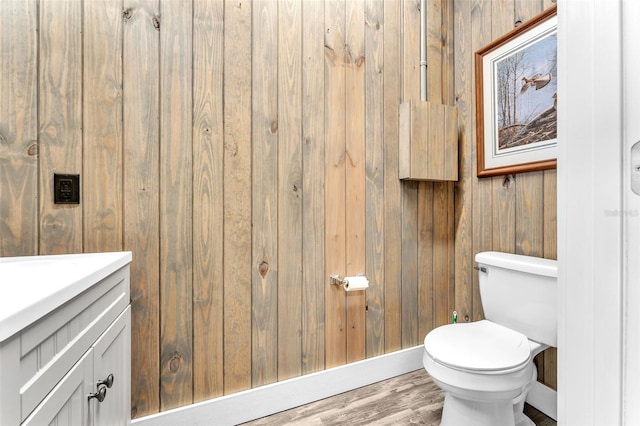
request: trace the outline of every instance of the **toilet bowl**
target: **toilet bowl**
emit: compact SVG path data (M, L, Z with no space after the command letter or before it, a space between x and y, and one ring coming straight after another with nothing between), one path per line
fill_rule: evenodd
M533 361L536 355L548 347L556 344L555 293L557 270L555 261L502 253L478 253L475 260L479 263L481 296L486 319L477 322L445 325L432 330L424 339L423 364L428 373L445 394L441 425L534 425L523 413L524 403L527 393L537 379L537 371ZM532 335L541 340L534 340Z

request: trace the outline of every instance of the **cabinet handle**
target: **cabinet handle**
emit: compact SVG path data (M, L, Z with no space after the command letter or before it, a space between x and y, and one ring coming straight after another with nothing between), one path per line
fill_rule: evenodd
M97 386L105 385L107 388L111 388L114 382L114 378L113 374L109 374L106 379L100 380L97 382Z
M89 394L88 396L88 400L90 400L94 398L98 400L98 402L103 402L106 397L107 391L107 387L105 386L100 386L97 392Z

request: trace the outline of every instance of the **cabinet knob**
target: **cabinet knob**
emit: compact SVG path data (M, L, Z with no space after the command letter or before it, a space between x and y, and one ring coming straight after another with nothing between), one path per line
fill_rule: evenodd
M97 382L97 386L105 385L107 388L111 388L114 382L114 378L113 374L109 374L106 379L100 380Z
M98 402L103 402L106 397L107 391L107 387L103 385L99 387L97 392L89 394L88 396L88 400L90 400L94 398L98 400Z

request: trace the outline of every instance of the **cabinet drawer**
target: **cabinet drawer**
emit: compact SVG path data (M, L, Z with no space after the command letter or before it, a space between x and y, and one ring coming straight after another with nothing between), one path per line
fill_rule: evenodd
M74 298L60 308L31 325L14 338L19 340L19 353L14 355L19 358L20 410L20 421L24 420L73 366L129 304L129 267L125 266Z

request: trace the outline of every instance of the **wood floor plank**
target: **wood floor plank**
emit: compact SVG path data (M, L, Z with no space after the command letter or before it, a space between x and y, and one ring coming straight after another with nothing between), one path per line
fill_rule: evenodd
M336 425L340 424L359 425L400 425L405 424L438 425L442 415L443 394L423 369L399 376L351 391L266 417L245 423L246 426L313 425ZM524 412L539 426L554 426L557 422L527 404Z

